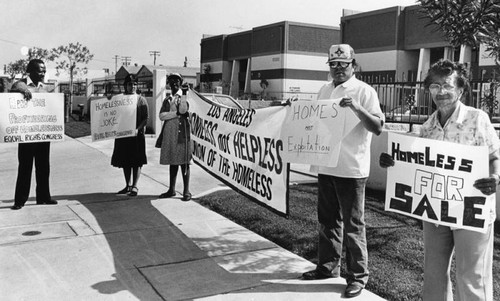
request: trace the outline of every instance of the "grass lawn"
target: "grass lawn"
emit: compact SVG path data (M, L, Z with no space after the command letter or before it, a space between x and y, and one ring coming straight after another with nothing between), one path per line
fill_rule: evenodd
M383 206L384 194L376 191L367 191L366 204L366 216L370 277L367 289L384 298L395 301L412 300L421 300L420 294L423 282L423 235L420 224L417 220L401 215L384 211ZM289 219L283 218L256 204L235 192L221 191L202 198L198 202L206 207L255 232L286 249L313 262L317 263L317 216L316 211L317 189L316 185L296 185L290 187L290 215ZM500 300L500 236L498 226L495 237L494 272L494 300ZM345 275L345 267L343 263L341 275Z
M386 299L395 301L414 300L420 300L421 289L423 282L423 234L418 221L402 215L383 211L384 193L368 190L366 197L366 216L370 277L367 289ZM215 193L200 199L199 203L274 242L284 248L313 262L317 262L317 220L316 209L317 189L316 185L296 185L290 187L290 218L286 219L275 214L233 191L224 191ZM497 221L495 226L494 279L494 300L500 300L500 227ZM70 118L69 122L65 124L65 133L69 136L75 138L90 135L90 125L88 121L80 121L76 118ZM345 273L345 265L341 271Z
M91 135L91 132L90 123L88 120L80 121L78 119L74 113L69 119L69 121L65 123L65 134L73 138L78 138L86 136Z

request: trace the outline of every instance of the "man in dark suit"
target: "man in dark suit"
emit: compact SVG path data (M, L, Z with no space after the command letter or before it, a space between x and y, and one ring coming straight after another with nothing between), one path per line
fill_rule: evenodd
M11 208L13 210L18 210L22 208L28 199L30 190L33 161L35 161L36 193L36 204L48 204L52 205L57 204L57 201L51 199L49 186L50 164L50 142L44 141L45 142L27 143L19 143L18 148L18 174L16 184L14 204ZM13 84L10 92L18 92L22 93L28 102L32 97L32 93L40 93L49 92L47 88L43 83L46 71L45 63L39 59L32 59L28 64L27 69L28 77Z

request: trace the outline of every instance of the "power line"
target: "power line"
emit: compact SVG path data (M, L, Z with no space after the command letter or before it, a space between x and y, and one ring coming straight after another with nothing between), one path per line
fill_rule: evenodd
M0 38L0 42L8 43L10 44L24 46L31 48L36 48L49 50L49 51L53 48L44 48L37 46L31 45L31 46L26 43L22 43L14 41L4 39ZM109 63L109 60L107 60L96 58L95 57L91 60L94 61L105 63Z
M150 56L154 56L154 65L156 65L156 57L159 56L160 56L160 51L149 51L150 55Z
M131 62L131 57L129 56L122 56L121 58L124 66L129 66L130 60Z
M17 45L26 46L26 44L23 44L18 42L2 39L0 39L0 41L8 43Z

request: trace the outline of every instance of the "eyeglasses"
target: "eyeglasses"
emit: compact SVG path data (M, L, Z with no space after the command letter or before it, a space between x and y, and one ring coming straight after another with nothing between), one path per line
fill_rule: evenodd
M330 68L338 68L339 66L344 69L348 67L351 63L352 62L337 62L333 61L335 62L330 62L329 64Z
M455 88L456 87L450 84L446 83L442 85L435 83L429 85L429 91L435 93L439 92L442 89L446 91L453 91Z

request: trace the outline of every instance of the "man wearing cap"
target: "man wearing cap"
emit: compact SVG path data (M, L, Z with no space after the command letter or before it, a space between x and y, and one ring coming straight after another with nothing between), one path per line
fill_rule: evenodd
M311 170L318 173L318 215L319 225L318 262L315 270L306 272L301 276L306 280L322 279L340 276L340 267L343 243L346 248L346 274L347 286L345 292L345 297L350 298L359 295L368 281L368 258L364 217L364 207L365 189L370 167L370 146L372 134L380 135L385 120L376 91L369 85L357 79L354 75L357 66L354 51L350 45L346 44L330 46L328 62L330 74L333 80L322 87L318 94L318 99L341 99L339 106L351 109L360 122L347 135L341 142L338 164L334 167L316 166L311 166Z

